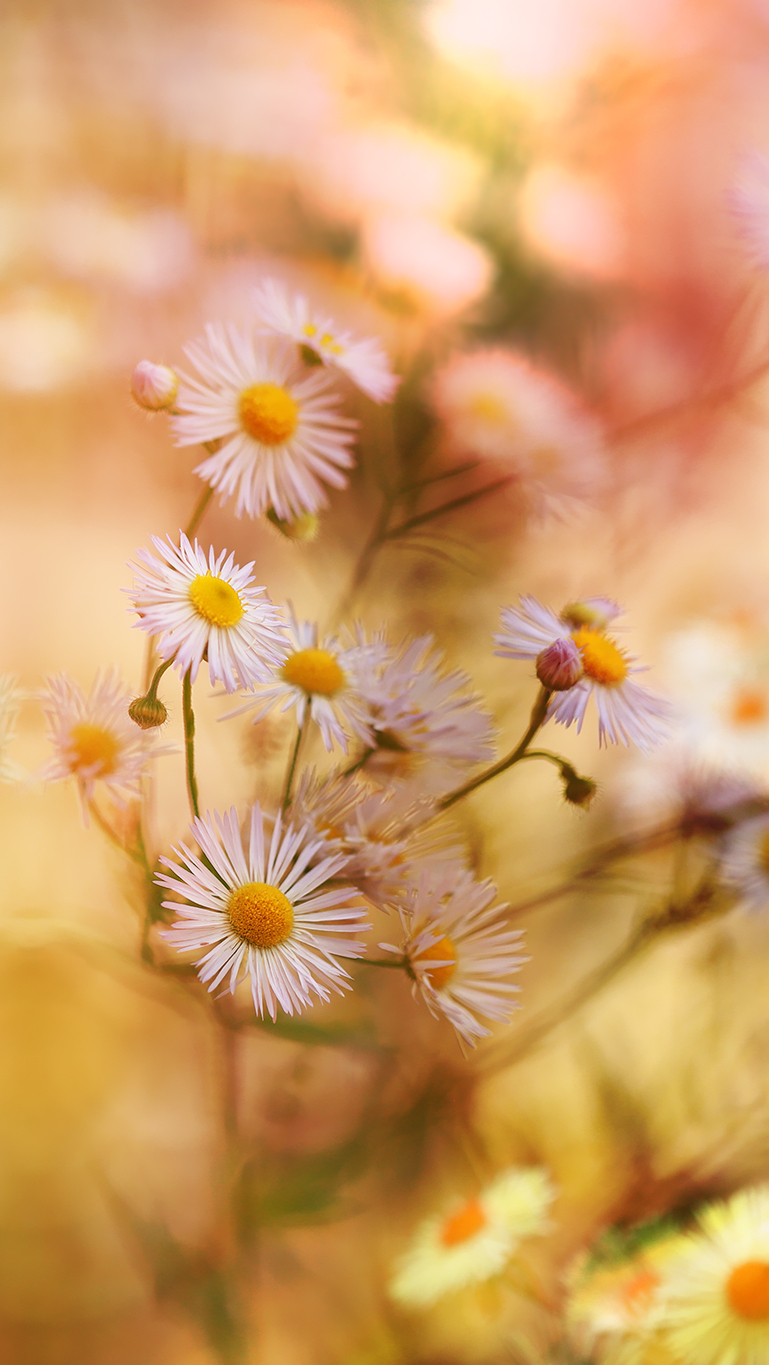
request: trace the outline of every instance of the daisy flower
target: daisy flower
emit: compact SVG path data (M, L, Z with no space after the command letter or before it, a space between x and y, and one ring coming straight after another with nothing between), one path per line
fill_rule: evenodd
M156 638L156 647L161 659L174 661L174 667L182 676L189 671L193 683L205 658L212 686L220 681L228 693L268 678L270 665L278 663L287 655L281 612L271 604L263 587L253 587L252 562L241 568L234 563L233 555L223 551L216 557L212 547L207 556L196 540L193 546L185 535L180 534L180 546L153 536L156 555L141 549L137 553L141 564L129 566L137 570L133 589L127 590L140 619L137 626Z
M570 1338L578 1350L605 1365L646 1365L653 1347L655 1360L664 1361L659 1330L664 1318L664 1289L667 1275L686 1245L686 1239L678 1234L657 1239L630 1258L614 1263L603 1261L586 1268L584 1256L571 1276L571 1290L566 1313Z
M377 754L367 768L410 773L416 763L441 765L444 769L490 761L495 754L493 721L482 706L480 697L471 690L471 680L460 670L444 671L444 655L433 647L433 638L429 634L395 648L383 644L384 658L380 666L373 657L361 685L370 707Z
M434 803L410 784L399 785L359 795L358 801L343 826L342 850L348 855L343 874L382 909L389 909L404 899L426 871L459 874L466 870L466 858L455 831L447 821L437 822L432 819Z
M368 744L371 738L369 706L360 691L359 674L364 661L380 650L376 643L367 644L360 634L345 645L333 638L319 639L317 623L298 621L291 608L288 629L290 647L255 700L249 700L228 715L235 715L256 707L254 720L258 721L276 705L282 702L281 711L296 708L298 725L303 725L308 715L319 727L326 749L331 750L335 741L346 751L351 734Z
M19 781L26 775L10 757L8 752L16 733L16 720L24 694L19 690L17 678L9 675L0 675L0 781L10 782Z
M236 515L258 516L272 508L279 519L289 521L327 505L324 483L340 489L347 484L343 471L354 464L350 448L358 424L338 414L333 383L324 369L309 369L300 362L292 341L241 331L234 326L208 324L205 336L185 349L200 378L183 375L171 424L179 446L221 441L220 447L194 470L226 499L236 496Z
M434 1017L446 1016L462 1039L471 1046L491 1033L478 1017L507 1022L518 1005L515 998L520 988L505 980L528 959L519 953L523 931L508 929L500 918L507 905L492 905L498 891L491 881L477 882L470 871L451 868L426 870L398 907L405 936L400 947L381 943L380 948L403 957L413 981L413 993L421 995Z
M606 598L591 598L567 605L559 616L529 596L522 596L519 608L508 607L502 610L502 631L494 636L498 654L509 658L537 660L538 656L556 641L570 636L581 653L583 676L571 689L553 694L546 715L567 726L575 722L580 732L590 696L594 696L598 713L599 743L635 743L642 751L661 741L666 733L667 703L630 680L630 675L640 670L633 666L634 661L606 632L606 628L622 609Z
M763 814L736 825L724 841L720 863L720 878L735 890L751 909L766 910L769 906L769 814Z
M377 340L356 338L348 331L339 329L331 317L312 308L304 294L291 294L284 284L274 278L267 278L257 290L255 296L256 311L269 329L296 342L324 364L346 373L357 387L378 403L392 401L399 379L392 372L387 356Z
M54 748L54 755L40 774L43 780L53 782L75 778L84 812L94 797L98 783L117 804L121 806L140 797L140 780L151 749L152 737L139 729L129 717L128 710L133 694L126 689L115 668L97 674L88 694L66 673L49 676L45 690L40 695L49 730L48 736Z
M434 376L431 394L433 407L443 423L449 443L458 450L472 455L511 462L521 476L535 484L562 486L562 492L584 492L597 473L602 441L597 423L563 384L548 372L534 367L522 354L495 347L455 354Z
M328 881L338 873L344 860L338 856L318 857L323 842L290 825L284 828L280 814L275 817L271 835L266 836L262 811L254 805L245 848L235 808L223 815L216 813L194 821L190 827L201 854L183 844L173 850L179 862L161 858L172 874L158 874L157 883L185 898L185 903L163 902L164 908L178 912L179 918L162 936L180 951L208 948L198 962L199 976L211 992L227 979L232 994L240 980L249 975L256 1015L275 1018L279 1006L288 1016L313 1004L312 995L328 1002L331 993L349 989L349 975L335 959L361 957L366 947L356 938L347 936L368 929L362 904L351 904L359 894L352 887L326 889Z
M665 1332L674 1358L682 1365L765 1365L769 1357L769 1186L744 1190L728 1201L707 1207L700 1216L701 1232L687 1237L687 1250L670 1272L665 1293Z
M512 1169L503 1172L477 1196L448 1207L444 1213L426 1220L418 1230L410 1249L401 1257L389 1286L389 1294L396 1301L408 1307L429 1307L448 1294L487 1280L501 1272L524 1239L543 1233L548 1229L547 1215L555 1196L555 1190L546 1172L540 1168Z

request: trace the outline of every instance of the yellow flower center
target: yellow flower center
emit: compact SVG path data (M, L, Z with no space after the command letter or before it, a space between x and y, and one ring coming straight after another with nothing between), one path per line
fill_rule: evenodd
M769 699L765 693L758 689L746 687L738 690L731 700L729 711L730 717L733 723L738 726L748 726L766 721L769 717Z
M470 1198L458 1211L446 1218L440 1231L440 1240L444 1247L450 1248L468 1240L477 1234L487 1224L487 1218L477 1198Z
M725 1292L728 1304L737 1315L749 1321L769 1321L769 1264L757 1260L741 1263L731 1272L726 1283Z
M451 978L456 968L457 960L456 948L449 936L444 936L437 943L426 949L419 955L418 962L420 966L426 961L437 961L445 965L429 969L429 979L433 989L440 990L444 988Z
M284 387L271 382L265 382L252 385L240 393L239 401L239 414L242 427L255 440L267 446L280 446L293 435L297 427L299 414L298 404Z
M584 674L595 682L605 685L617 685L624 681L628 673L627 663L621 651L611 640L599 631L586 626L582 626L573 633L573 640L581 652Z
M276 947L286 941L293 927L294 916L291 904L282 891L267 883L251 882L233 890L228 900L227 911L230 923L235 933L250 944L262 949Z
M468 406L469 414L473 417L494 424L501 424L507 421L509 425L513 425L505 403L495 393L482 391L475 394L469 399Z
M227 628L237 625L244 615L244 609L239 595L232 585L210 573L205 575L198 575L190 585L188 597L195 611L212 626Z
M70 732L70 762L73 773L79 770L91 770L95 776L106 777L115 772L117 761L121 746L118 740L111 731L88 722L81 722L74 725Z
M328 696L335 694L345 684L345 676L334 655L325 650L313 647L298 651L289 656L281 671L283 678L291 684L300 688L307 693Z

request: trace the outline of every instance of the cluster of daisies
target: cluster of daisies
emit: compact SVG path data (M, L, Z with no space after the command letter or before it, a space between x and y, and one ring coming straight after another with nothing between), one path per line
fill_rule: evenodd
M769 1358L769 1187L763 1186L741 1190L730 1199L703 1207L692 1231L669 1230L642 1240L636 1252L623 1258L594 1255L583 1258L571 1276L568 1316L569 1335L580 1356L604 1365L765 1365Z
M339 376L345 376L377 404L392 400L398 381L378 340L355 337L330 317L314 308L303 294L294 294L270 277L254 293L250 324L209 323L203 336L186 346L189 372L142 360L133 374L132 391L137 402L148 410L169 412L174 439L180 447L204 445L208 455L194 470L225 501L234 498L236 515L255 517L265 514L297 532L327 503L326 487L345 487L358 423L343 414Z
M603 1239L596 1249L581 1254L564 1277L566 1341L575 1361L605 1365L765 1365L769 1359L769 1186L744 1189L728 1200L705 1205L687 1230L668 1219L619 1238L628 1249L618 1252L616 1238ZM504 1170L479 1193L452 1203L422 1223L396 1263L389 1285L390 1297L407 1309L427 1309L448 1296L490 1280L503 1280L526 1250L528 1240L546 1235L551 1227L549 1216L557 1192L545 1170L535 1167ZM513 1289L520 1283L520 1275L508 1280Z

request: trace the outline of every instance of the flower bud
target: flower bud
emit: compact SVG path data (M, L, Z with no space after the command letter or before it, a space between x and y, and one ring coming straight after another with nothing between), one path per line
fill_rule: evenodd
M581 776L570 768L562 770L564 798L567 802L585 809L589 807L597 792L597 784L593 779Z
M273 508L269 508L266 513L267 518L285 538L298 543L307 543L312 541L317 537L319 528L319 517L313 513L305 513L292 520L286 520L279 518Z
M607 627L621 612L621 608L610 599L601 597L583 599L567 604L560 614L560 619L574 630L583 627L603 632Z
M167 719L167 709L159 698L149 695L137 698L130 703L128 711L130 717L143 731L163 725Z
M146 360L141 360L134 370L131 381L131 392L138 405L146 410L153 411L167 410L173 406L177 395L179 382L177 374L169 367Z
M551 691L565 691L570 689L581 680L583 672L582 660L578 647L570 637L558 639L541 651L536 660L536 674L543 686Z

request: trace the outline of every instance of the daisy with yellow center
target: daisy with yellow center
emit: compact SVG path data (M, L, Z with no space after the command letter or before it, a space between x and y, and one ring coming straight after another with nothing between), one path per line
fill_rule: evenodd
M672 1235L659 1235L629 1258L581 1257L569 1276L569 1295L566 1312L569 1339L581 1355L606 1365L650 1365L651 1360L673 1364L672 1356L666 1355L660 1328L664 1320L664 1302L666 1278L686 1247L686 1238L676 1232Z
M686 1250L669 1275L666 1286L664 1324L666 1339L679 1365L765 1365L769 1357L769 1187L763 1186L740 1192L727 1202L708 1206L699 1216L700 1232L687 1238Z
M465 872L467 859L456 831L447 819L435 821L435 804L423 789L412 783L400 783L373 792L359 787L357 801L344 823L341 848L346 853L345 876L363 891L382 910L397 908L426 871L459 874Z
M569 638L578 649L582 663L582 677L570 688L552 695L547 716L567 726L574 723L581 730L589 698L594 696L598 714L599 744L611 743L634 744L645 751L665 737L668 708L664 701L632 681L631 675L638 671L634 661L606 632L606 628L622 609L605 598L589 598L568 605L559 616L529 596L522 596L519 608L508 607L502 610L502 630L494 636L498 654L507 657L536 661L540 654L558 640Z
M319 727L326 749L331 750L336 741L346 752L351 735L368 744L371 738L369 707L360 690L359 676L364 662L382 651L377 643L366 643L360 632L346 643L333 639L319 640L317 623L300 622L289 607L288 635L289 643L288 653L274 670L254 700L250 700L229 714L233 715L255 708L254 721L259 720L280 702L282 712L295 707L299 725L309 716Z
M434 1017L447 1017L463 1042L471 1046L491 1032L480 1019L508 1022L516 1007L519 988L507 979L528 959L519 952L524 933L507 928L503 917L506 905L493 905L497 892L492 881L477 882L470 871L450 865L425 868L416 887L409 888L397 904L405 937L399 948L387 943L378 946L402 957L413 980L413 993L421 995Z
M347 482L343 472L354 464L351 450L357 423L339 415L332 381L324 370L303 366L293 343L280 337L267 337L229 325L209 324L204 337L185 348L200 378L183 375L171 424L179 446L220 441L219 448L194 470L226 499L236 497L236 515L256 516L272 510L279 520L290 522L308 513L315 513L328 502L324 484L341 489Z
M134 586L128 591L139 618L137 626L156 638L156 648L161 659L173 660L175 669L182 674L189 672L193 683L205 658L212 685L221 682L228 693L268 678L271 666L282 662L287 652L281 613L270 602L263 587L251 587L253 562L243 567L236 566L232 554L207 552L181 533L179 545L153 537L156 554L139 549Z
M369 928L358 891L351 887L326 886L339 872L345 860L337 855L324 856L324 841L313 837L307 829L284 828L280 814L275 818L271 834L266 834L263 813L257 804L252 810L245 847L235 809L195 820L190 828L201 854L183 844L174 850L178 862L161 858L171 874L158 874L157 883L185 900L163 902L165 908L177 912L179 919L162 934L178 951L208 949L197 961L200 978L211 992L226 981L231 992L248 975L256 1014L276 1018L278 1007L288 1016L313 1005L313 996L324 1001L350 987L349 975L335 959L362 957L366 946L355 936Z
M555 1197L555 1190L546 1172L539 1168L513 1169L503 1172L478 1195L449 1207L444 1213L426 1220L418 1230L410 1249L401 1257L389 1286L389 1295L405 1307L428 1308L448 1294L489 1279L503 1271L523 1240L544 1233L548 1228L547 1214Z
M762 814L741 822L728 834L723 843L719 868L721 879L739 895L743 903L750 909L765 911L769 910L769 814Z
M567 388L553 375L534 366L523 354L499 348L486 348L456 353L436 372L431 385L430 401L444 428L447 444L459 454L503 461L514 469L533 494L550 498L584 496L596 485L602 462L602 436L597 422Z
M391 401L399 381L392 371L386 354L378 341L371 338L358 338L345 329L340 329L331 317L313 308L304 294L290 292L280 280L270 277L257 289L254 300L256 312L269 331L290 338L319 362L345 372L357 387L378 403Z
M129 717L128 708L133 694L127 690L115 668L97 674L87 696L76 681L64 673L49 677L41 698L55 754L39 775L46 781L63 781L74 777L85 812L99 787L121 806L139 797L141 776L149 757L163 751L153 748L153 735L140 730Z

